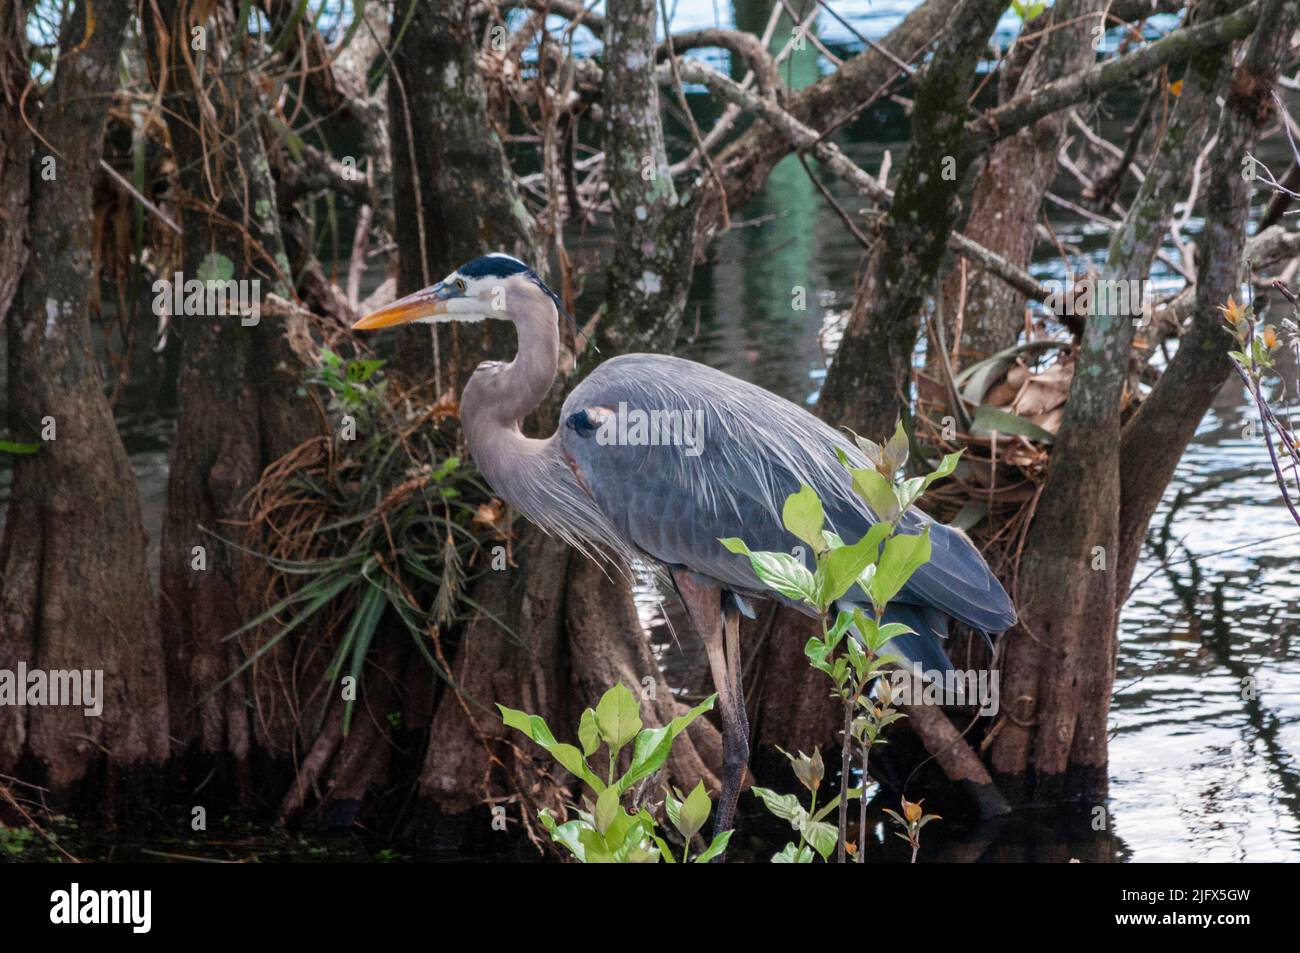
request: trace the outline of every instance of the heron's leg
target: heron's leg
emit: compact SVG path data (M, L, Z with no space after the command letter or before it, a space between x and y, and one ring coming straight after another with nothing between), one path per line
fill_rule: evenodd
M715 825L715 834L727 829L731 826L740 789L748 763L749 751L749 729L743 684L743 661L739 644L740 624L740 613L733 610L723 613L726 671L730 684L729 697L721 696L724 724L728 722L727 706L731 706L730 721L734 729L728 733L731 742L724 738L724 771L731 786L731 797L724 817L721 802Z
M738 616L730 612L724 621L721 605L721 590L685 572L674 572L674 578L691 619L705 645L715 688L718 694L718 705L723 727L723 786L715 814L715 833L731 828L748 758L748 728L740 680ZM729 643L735 648L729 652Z

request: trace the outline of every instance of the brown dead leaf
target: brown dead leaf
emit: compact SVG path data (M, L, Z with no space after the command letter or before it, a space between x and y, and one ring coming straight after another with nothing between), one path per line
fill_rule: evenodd
M501 500L494 498L490 502L480 504L473 518L472 523L487 530L491 530L494 536L499 539L508 539L505 506Z
M1009 407L1010 411L1020 416L1032 419L1062 406L1067 398L1073 371L1073 365L1054 364L1043 372L1028 379Z

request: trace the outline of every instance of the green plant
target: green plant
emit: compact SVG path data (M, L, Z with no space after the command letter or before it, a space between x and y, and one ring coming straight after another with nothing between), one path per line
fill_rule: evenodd
M1011 0L1011 7L1023 23L1028 23L1042 14L1047 7L1046 3L1041 0L1028 0L1028 2L1021 2L1021 0Z
M1296 523L1300 526L1300 506L1292 497L1286 474L1300 472L1300 444L1286 412L1280 418L1273 410L1263 392L1264 377L1269 373L1280 374L1273 355L1282 343L1277 328L1270 324L1259 327L1252 303L1239 304L1230 296L1227 303L1219 308L1237 345L1229 354L1234 369L1255 405L1277 484L1285 504ZM1296 352L1300 355L1300 332L1295 319L1283 319L1282 326ZM1295 313L1300 317L1300 300L1279 281L1274 285L1290 302Z
M303 396L311 384L325 393L330 433L312 437L268 468L250 496L250 545L230 544L261 560L271 571L265 610L226 637L248 639L245 662L226 679L234 678L294 632L309 626L333 640L321 683L335 683L346 674L358 687L366 661L388 618L409 634L421 655L438 675L447 677L434 653L439 631L475 606L467 594L468 570L482 543L476 530L482 503L491 498L474 472L455 455L453 437L428 423L454 415L454 406L432 405L392 391L380 360L346 360L328 349L319 351L319 364L306 374ZM345 732L349 727L358 690L343 695ZM316 675L291 680L293 684L313 684Z
M841 802L842 795L838 795L820 808L816 805L824 773L824 765L819 750L815 748L811 756L804 754L792 755L777 747L790 762L800 784L810 792L810 805L805 809L794 794L781 795L769 789L756 786L752 788L754 794L760 798L769 812L787 822L799 835L798 843L790 842L770 860L774 863L812 863L818 854L827 862L840 839L836 826L823 821Z
M27 850L36 844L35 833L32 829L24 827L6 827L0 824L0 853L15 858L22 856Z
M900 420L891 438L883 445L855 435L857 445L872 465L858 468L841 450L838 457L851 476L853 488L879 519L856 543L847 544L834 532L825 529L824 505L812 488L804 486L785 500L782 522L790 533L813 550L816 567L810 571L796 555L777 552L752 552L743 541L733 538L720 540L729 551L746 555L759 579L771 589L811 606L820 618L822 634L806 643L805 653L811 665L829 676L843 710L837 861L844 863L847 851L847 811L851 779L850 763L855 745L859 751L864 786L871 746L884 743L880 733L903 715L890 707L887 685L879 675L901 659L881 652L892 639L913 632L907 625L883 621L888 604L930 556L929 527L918 534L897 533L902 517L933 482L954 472L961 452L946 455L931 474L909 478L899 475L908 460L908 439ZM829 617L830 609L856 585L872 608L870 616L856 606L838 611L833 624ZM865 798L861 801L857 860L865 857ZM873 683L878 685L879 704L868 696Z
M586 786L589 792L573 819L560 821L546 808L538 816L551 837L581 863L608 863L677 862L672 849L661 833L653 813L643 805L633 804L636 788L662 768L678 735L715 704L715 694L663 727L643 728L637 698L625 685L617 684L605 692L595 708L583 711L577 730L578 746L557 741L543 718L498 704L504 724L525 734ZM709 818L711 802L701 782L687 796L677 792L665 792L664 808L669 822L682 837L681 862L705 863L724 853L732 832L721 832L694 859L690 855L691 840ZM589 760L604 746L608 757L603 776L590 766ZM619 774L620 753L630 745L631 753L626 770Z
M924 814L922 807L923 800L916 802L910 802L905 797L900 799L903 811L902 815L888 808L883 809L902 829L894 834L908 843L912 850L910 862L915 864L920 844L920 831L929 822L941 819L939 815Z

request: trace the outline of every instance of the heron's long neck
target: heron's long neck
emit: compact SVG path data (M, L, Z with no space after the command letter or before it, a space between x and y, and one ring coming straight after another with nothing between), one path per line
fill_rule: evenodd
M543 453L551 441L528 438L521 431L519 423L542 403L554 381L558 368L559 331L556 312L549 299L539 292L535 298L525 291L509 296L507 311L516 327L518 347L514 360L503 366L475 371L462 394L460 414L468 445L477 465L498 493L510 500L512 485L527 478L520 467L527 459Z
M513 361L504 367L497 376L499 388L497 409L500 419L519 423L542 403L555 380L558 371L559 339L557 316L548 298L541 304L531 304L527 315L515 320L517 335L517 352ZM544 316L537 317L540 310Z
M630 547L619 548L618 534L575 475L561 448L559 432L541 440L523 435L519 422L542 404L557 374L559 337L557 313L548 296L525 288L513 297L507 309L518 331L518 352L508 365L481 367L471 377L462 396L460 415L466 440L477 467L496 494L549 533L588 553L613 549L625 560L632 558Z

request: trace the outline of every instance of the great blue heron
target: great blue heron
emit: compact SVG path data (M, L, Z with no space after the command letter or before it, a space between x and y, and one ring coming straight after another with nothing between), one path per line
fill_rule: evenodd
M741 679L739 614L750 614L748 596L768 595L745 556L732 554L718 539L739 536L754 550L789 551L798 542L783 529L784 499L804 484L814 489L824 504L828 525L850 543L860 538L877 518L856 495L835 451L842 451L858 466L870 465L855 444L801 407L756 386L699 363L664 355L628 354L603 362L567 396L555 434L540 440L523 435L519 424L542 403L558 372L560 316L572 322L559 299L530 267L508 255L490 254L471 261L437 284L396 301L357 322L357 330L414 322L508 320L516 326L518 345L514 361L480 363L464 388L459 415L474 462L498 496L542 528L588 553L609 555L626 565L639 558L657 565L674 584L704 644L718 696L724 743L723 787L715 819L719 830L730 828L748 757L748 728ZM900 531L916 533L930 526L932 554L889 606L887 620L906 623L916 634L897 637L889 648L931 671L952 668L941 643L953 618L988 636L1003 632L1016 620L1007 594L964 534L911 509L900 521ZM688 426L696 439L663 440L654 427L628 427L628 420L661 422L685 439ZM851 593L837 609L855 603Z

